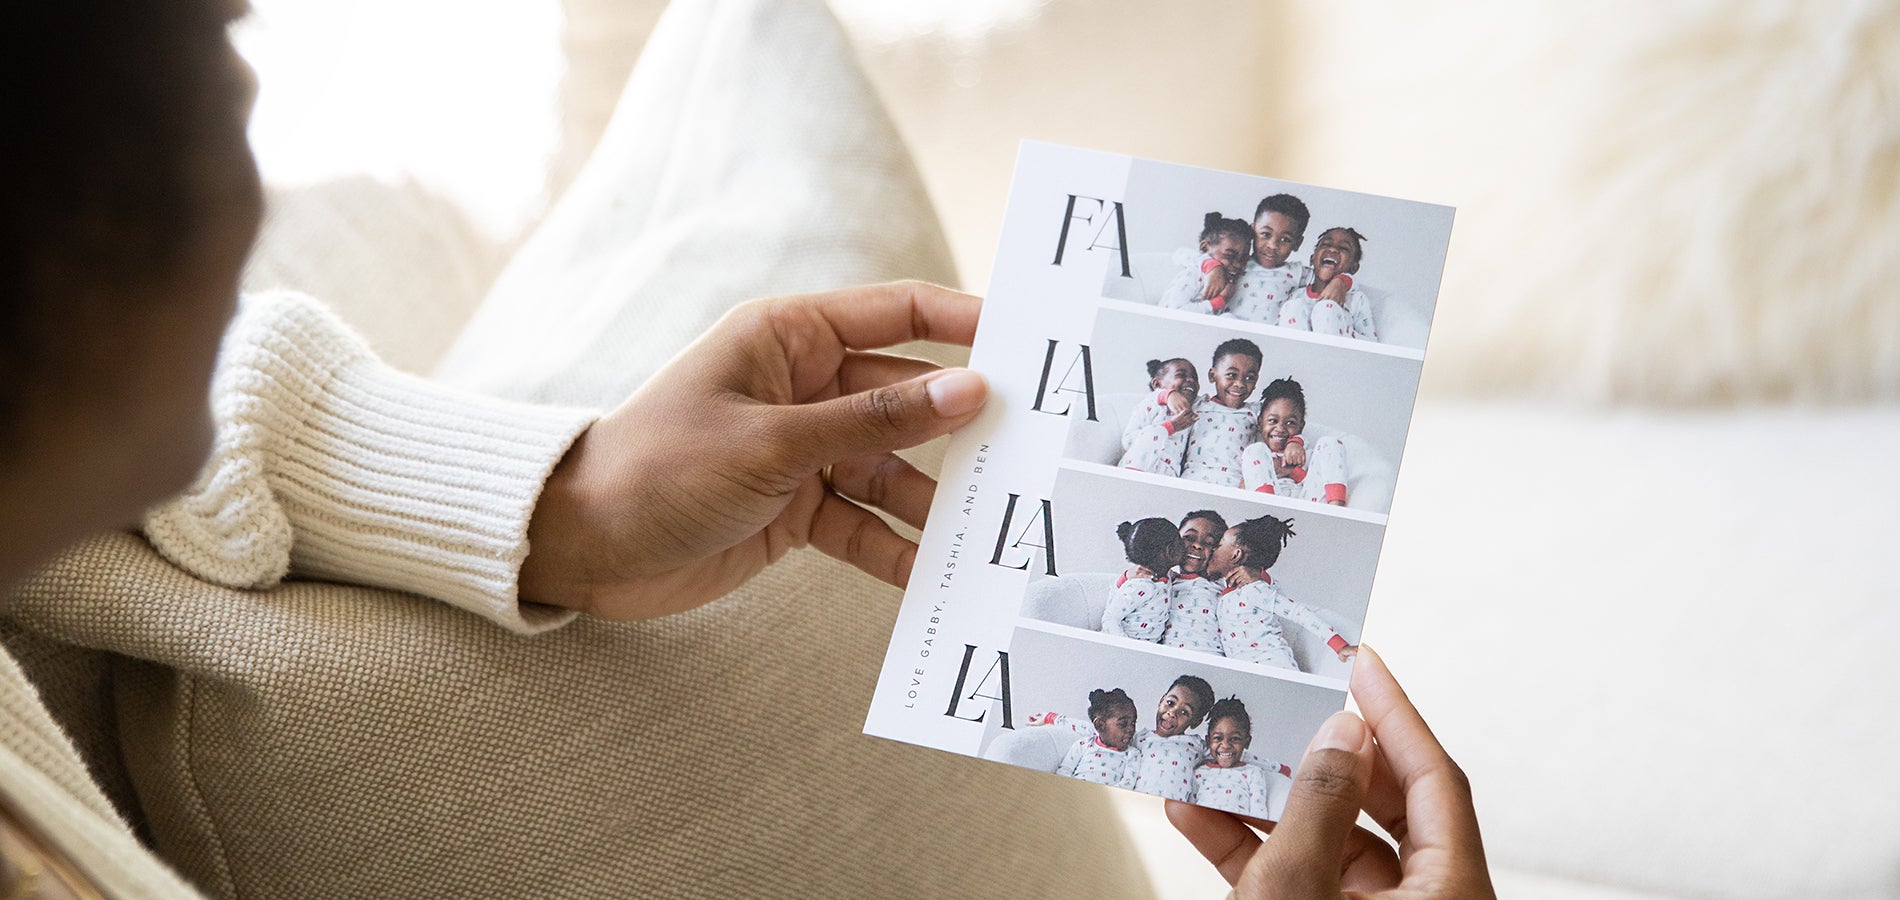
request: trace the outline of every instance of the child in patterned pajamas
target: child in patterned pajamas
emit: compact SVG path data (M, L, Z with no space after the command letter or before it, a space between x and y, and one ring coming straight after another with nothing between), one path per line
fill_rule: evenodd
M1191 428L1181 478L1230 487L1241 487L1241 457L1246 445L1252 442L1257 432L1257 409L1247 401L1254 391L1263 357L1259 347L1249 340L1236 338L1225 341L1215 349L1207 379L1213 391L1195 405L1196 418Z
M1248 446L1241 457L1244 489L1341 506L1347 505L1345 445L1336 438L1324 437L1308 442L1301 436L1306 419L1306 403L1301 385L1287 377L1270 382L1261 392L1258 426L1260 440Z
M1303 241L1303 234L1310 220L1310 212L1303 202L1289 194L1277 194L1261 199L1251 227L1253 252L1240 273L1230 311L1233 315L1251 321L1272 324L1279 323L1282 304L1311 279L1307 265L1290 258Z
M1208 212L1205 217L1199 240L1199 255L1185 260L1185 248L1174 258L1182 268L1164 291L1159 304L1162 308L1179 309L1208 314L1219 314L1227 309L1233 298L1235 284L1244 266L1253 232L1244 220L1224 218L1219 212Z
M1183 675L1176 679L1158 704L1154 729L1140 731L1132 745L1138 756L1130 769L1132 776L1124 785L1138 791L1186 802L1192 795L1192 773L1205 754L1204 738L1187 730L1201 724L1215 700L1213 689L1204 679L1191 675Z
M1179 534L1184 546L1182 561L1170 584L1170 610L1161 643L1167 646L1216 654L1222 653L1215 614L1223 584L1207 574L1207 562L1227 528L1224 518L1212 510L1198 510L1187 513L1180 522Z
M1351 660L1357 649L1309 608L1290 599L1274 586L1266 570L1276 563L1281 550L1293 534L1290 523L1269 515L1245 521L1228 529L1216 551L1210 568L1227 581L1216 615L1225 657L1299 671L1298 663L1282 631L1283 619L1323 637L1342 661Z
M1136 757L1131 745L1136 728L1137 709L1133 701L1120 687L1112 690L1094 690L1090 692L1089 717L1095 733L1079 740L1070 748L1056 770L1057 774L1101 784L1123 786L1131 771L1130 762Z
M1378 338L1370 298L1355 286L1353 278L1362 260L1364 236L1350 227L1335 227L1322 233L1312 254L1312 282L1282 306L1280 325L1293 329L1376 342Z
M1151 359L1147 364L1150 377L1150 387L1155 393L1134 410L1124 430L1122 441L1124 452L1118 463L1119 467L1163 475L1178 476L1181 472L1190 428L1196 417L1194 407L1200 386L1191 361L1180 358L1163 361Z
M1117 529L1127 560L1135 566L1124 572L1108 599L1102 624L1103 633L1151 643L1161 639L1169 617L1170 591L1167 573L1182 560L1184 545L1175 525L1166 519L1148 518L1135 522L1122 522Z
M1193 803L1256 818L1271 818L1277 811L1270 808L1271 785L1275 776L1290 777L1290 769L1275 763L1259 764L1245 760L1244 754L1251 742L1251 719L1242 702L1234 697L1214 703L1208 718L1207 758L1193 773Z

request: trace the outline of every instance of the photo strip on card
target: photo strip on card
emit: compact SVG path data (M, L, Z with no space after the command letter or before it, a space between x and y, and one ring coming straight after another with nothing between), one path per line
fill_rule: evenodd
M1422 361L1304 339L1280 330L1196 316L1162 316L1110 306L1098 311L1090 340L1094 414L1071 416L1064 457L1236 491L1325 504L1382 516L1389 510Z
M990 378L992 397L981 417L954 436L865 726L866 733L1264 818L1277 818L1304 746L1329 714L1343 708L1400 469L1452 219L1445 207L1030 142L1022 148L970 365Z
M1025 625L1013 637L1012 697L1023 713L1005 728L999 716L984 729L980 755L991 760L1277 821L1291 785L1291 776L1316 724L1344 706L1344 689L1283 679L1260 678L1198 660L1144 653Z

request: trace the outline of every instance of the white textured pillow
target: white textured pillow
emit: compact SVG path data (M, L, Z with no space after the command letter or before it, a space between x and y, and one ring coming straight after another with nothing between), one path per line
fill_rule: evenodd
M901 140L856 67L843 70L829 54L852 52L830 19L793 17L794 32L761 35L761 28L782 27L739 4L710 11L710 27L789 49L767 55L712 54L699 44L667 38L668 18L656 30L597 150L552 212L510 262L434 374L446 382L520 399L564 404L624 397L740 300L887 280L893 271L947 284L956 281L939 224ZM811 110L831 111L813 122Z
M321 298L364 336L382 360L410 374L429 372L466 320L506 260L504 248L481 232L455 202L412 182L391 185L364 175L306 186L277 188L268 193L268 217L244 274L244 289L252 293L285 288Z
M1287 177L1438 201L1460 207L1435 328L1427 387L1668 403L1795 397L1846 401L1900 395L1900 189L1900 118L1891 113L1900 78L1900 5L1756 3L1521 5L1500 0L1431 8L1354 0L1289 11L1288 70L1304 73L1294 93L1298 131L1283 142Z

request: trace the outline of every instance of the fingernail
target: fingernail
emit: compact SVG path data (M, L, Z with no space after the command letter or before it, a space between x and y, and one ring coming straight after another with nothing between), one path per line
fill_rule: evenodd
M1366 734L1365 725L1359 717L1349 712L1342 711L1332 715L1322 726L1312 742L1308 752L1324 750L1342 750L1355 753L1359 751L1363 745Z
M951 368L938 373L926 383L926 389L932 408L942 418L957 418L975 411L983 405L987 395L987 383L983 376L971 370L959 368Z

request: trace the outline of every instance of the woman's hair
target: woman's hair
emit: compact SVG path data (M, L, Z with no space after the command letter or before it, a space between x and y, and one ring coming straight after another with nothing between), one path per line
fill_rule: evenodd
M213 88L229 75L225 23L237 5L206 0L60 0L12 5L0 34L0 116L8 135L0 145L0 169L11 177L0 197L0 459L22 436L23 418L74 365L74 343L89 336L90 324L144 311L133 303L151 292L129 289L150 284L176 271L210 204L201 196L202 162L195 158L204 132L224 124L223 95Z
M1242 338L1233 338L1223 342L1216 347L1211 358L1211 363L1217 366L1221 358L1232 355L1239 355L1252 358L1257 365L1263 363L1263 354L1259 347L1250 340Z
M1254 234L1250 224L1240 219L1225 218L1218 211L1205 213L1199 240L1204 243L1212 242L1223 236L1232 237L1244 245L1248 244L1252 241Z
M1244 521L1234 527L1237 543L1247 551L1246 564L1250 567L1269 568L1275 564L1281 551L1295 533L1291 528L1292 519L1282 520L1270 515L1264 515L1257 518Z
M1222 719L1232 718L1238 720L1242 728L1250 738L1252 733L1251 718L1244 705L1237 697L1229 697L1213 704L1208 713L1208 719L1210 730Z
M1341 232L1353 241L1355 254L1362 263L1364 255L1363 244L1366 240L1365 236L1353 228L1345 226L1336 226L1325 230L1319 235L1319 239L1323 239L1328 234L1335 232Z
M1171 358L1166 360L1154 359L1147 361L1146 368L1151 380L1158 378L1162 372L1170 365L1177 363L1187 367L1188 372L1193 373L1193 363L1185 358Z
M1196 727L1206 720L1209 710L1215 704L1215 694L1211 685L1204 679L1194 675L1185 674L1180 676L1171 684L1170 689L1177 687L1184 688L1194 695L1195 717L1189 721L1189 727Z
M1122 522L1117 529L1117 534L1123 545L1128 561L1160 573L1168 568L1165 557L1166 548L1180 540L1178 528L1166 519L1149 517L1133 522Z
M1214 523L1218 532L1223 533L1227 530L1228 526L1223 516L1212 510L1194 510L1184 515L1177 526L1177 530L1185 527L1188 522L1195 519L1207 519Z
M1280 193L1263 198L1257 206L1254 216L1255 221L1268 212L1277 212L1286 216L1294 222L1296 231L1303 235L1310 221L1310 213L1306 205L1298 198L1290 194Z
M1135 705L1131 697L1121 688L1109 690L1096 689L1090 692L1089 697L1088 717L1092 722L1098 722L1111 713L1123 707L1134 710Z
M1260 402L1262 410L1271 402L1278 399L1288 399L1292 401L1303 420L1306 416L1307 407L1302 387L1298 382L1290 378L1280 378L1268 383L1260 392Z

